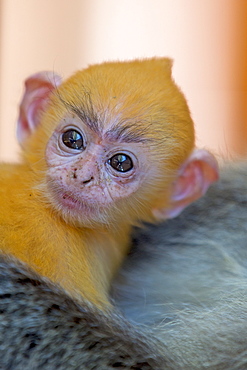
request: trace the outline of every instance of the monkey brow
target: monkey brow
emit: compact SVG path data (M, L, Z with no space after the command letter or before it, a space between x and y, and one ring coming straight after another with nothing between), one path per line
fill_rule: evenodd
M137 122L130 123L126 125L124 122L119 122L119 123L106 132L105 135L107 137L111 140L124 142L129 143L133 142L136 143L140 143L152 141L151 138L147 138L147 128L143 128L143 124L138 127Z
M58 94L59 99L70 112L72 112L77 115L79 119L81 119L83 123L84 123L92 130L97 133L99 133L102 129L100 126L99 118L97 112L94 110L91 98L90 93L85 90L84 93L84 99L79 99L81 100L80 105L77 105L72 102L69 102L62 98L60 94Z
M140 143L154 141L147 136L147 131L149 126L147 123L144 128L143 122L131 119L127 119L119 122L106 132L105 135L108 138L113 141L119 141L129 143L133 142ZM99 119L99 115L95 112L91 98L90 93L85 90L84 93L84 99L81 99L80 105L78 106L72 102L69 102L63 99L59 93L58 95L59 99L69 111L75 114L92 130L98 134L102 132L103 126ZM130 123L125 122L130 120Z

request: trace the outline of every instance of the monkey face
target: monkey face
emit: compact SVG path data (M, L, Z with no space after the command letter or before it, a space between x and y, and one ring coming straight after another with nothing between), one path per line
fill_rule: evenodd
M147 175L148 169L147 162L148 148L141 143L125 142L113 138L112 130L106 127L99 133L92 129L73 114L68 114L60 122L50 139L46 148L47 176L47 189L53 205L62 215L66 219L84 225L101 222L108 223L110 219L120 216L121 203L135 196L137 189L141 188Z

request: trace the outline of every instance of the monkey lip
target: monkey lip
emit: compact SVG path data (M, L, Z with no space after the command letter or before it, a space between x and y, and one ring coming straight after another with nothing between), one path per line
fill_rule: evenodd
M63 200L64 199L74 202L73 203L81 202L77 199L76 199L69 195L65 193L63 196Z
M71 194L66 193L62 193L61 196L63 205L68 209L78 211L83 211L85 214L85 211L88 215L94 213L95 209L87 202L84 202L76 197L71 195Z
M72 208L81 208L86 206L86 204L82 202L82 201L75 197L73 197L70 195L66 193L65 192L62 196L63 202L67 207ZM88 206L87 207L88 209Z

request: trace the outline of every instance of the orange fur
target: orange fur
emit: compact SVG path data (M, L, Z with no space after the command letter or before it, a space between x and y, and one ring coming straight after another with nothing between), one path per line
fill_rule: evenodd
M12 254L30 265L43 275L60 284L74 295L82 293L84 297L97 304L107 304L106 294L111 276L115 269L122 259L122 254L125 253L128 230L124 229L114 235L114 230L108 231L98 229L90 231L68 225L62 220L58 218L50 208L42 205L39 194L33 188L30 170L24 165L6 165L1 165L0 186L1 207L0 218L0 232L1 236L0 247L4 252Z
M176 177L179 169L190 154L194 146L194 132L193 125L185 99L171 78L171 61L167 59L154 59L121 63L108 63L92 66L85 70L78 72L55 90L35 132L23 144L22 163L10 165L4 164L0 165L0 197L1 201L0 220L0 247L4 252L9 253L26 262L41 274L62 285L73 295L82 295L92 302L100 306L108 304L107 294L110 280L127 252L131 225L142 220L153 220L152 208L167 207L172 183ZM103 140L105 130L110 128L116 122L124 127L131 125L134 132L143 132L147 142L138 143L141 151L146 157L148 178L143 172L144 179L139 190L110 210L108 222L104 223L99 220L99 224L91 228L65 220L54 207L48 196L46 178L47 164L45 158L46 145L58 124L67 113L66 103L79 107L86 98L88 105L93 107L102 123L102 134L99 138L99 143Z

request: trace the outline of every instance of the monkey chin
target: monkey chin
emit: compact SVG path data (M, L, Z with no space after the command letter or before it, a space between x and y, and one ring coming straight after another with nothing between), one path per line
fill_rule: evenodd
M76 195L64 192L51 192L50 194L52 201L52 205L55 210L59 215L66 223L76 227L83 228L109 228L114 222L115 218L113 214L114 213L110 206L105 206L93 205L88 202L78 198Z

